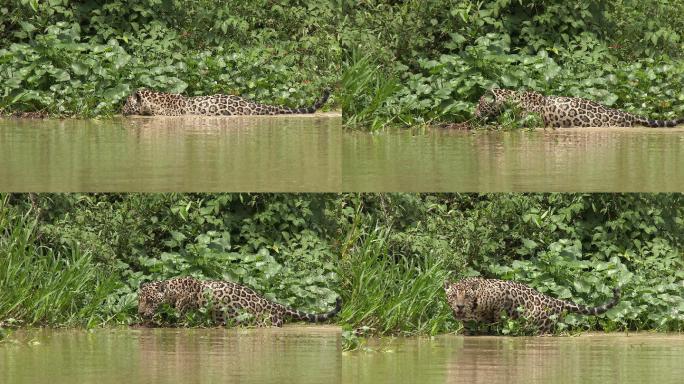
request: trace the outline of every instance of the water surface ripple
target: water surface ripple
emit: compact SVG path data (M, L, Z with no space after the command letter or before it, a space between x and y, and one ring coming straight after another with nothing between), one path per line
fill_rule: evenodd
M0 382L16 384L51 384L94 383L98 384L179 383L338 383L341 375L340 344L340 329L332 326L287 326L283 328L247 329L147 329L131 330L125 329L84 331L80 330L48 330L20 332L0 344Z
M94 120L36 120L0 119L0 191L174 191L285 191L339 191L341 179L341 118L333 114L314 115L227 117L147 117Z
M372 352L360 350L343 354L343 383L371 383L376 384L393 383L479 383L488 384L511 383L531 384L538 383L646 383L671 384L684 382L684 335L678 334L589 334L576 337L468 337L445 335L432 338L416 338L396 339L390 342L383 340L370 343Z
M684 191L684 128L664 129L632 128L574 128L566 129L505 132L473 132L435 130L417 134L409 130L395 131L380 134L344 133L342 155L343 161L342 184L345 191L404 191L419 192L434 191L453 192L540 191L588 192L593 191L644 191L649 192Z

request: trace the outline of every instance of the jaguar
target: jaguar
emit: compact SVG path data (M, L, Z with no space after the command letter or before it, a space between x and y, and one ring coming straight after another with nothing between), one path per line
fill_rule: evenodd
M325 89L321 98L311 106L307 107L292 108L284 106L270 105L257 103L235 95L218 94L207 96L188 97L175 93L158 92L143 88L137 90L127 98L122 111L122 115L165 115L169 116L192 115L205 115L209 116L226 115L267 115L309 113L313 113L324 105L330 96L330 91Z
M491 323L496 323L502 313L513 319L524 318L527 324L541 333L551 333L560 315L566 312L571 312L586 315L598 315L604 313L618 303L620 296L620 288L614 288L612 299L603 305L592 307L585 306L547 296L528 286L517 282L475 277L469 277L454 283L446 281L444 287L448 303L452 309L455 319L463 321L473 320Z
M210 312L213 322L219 324L227 324L231 321L237 324L243 322L238 318L242 313L247 313L253 316L257 326L272 326L281 327L286 318L298 321L315 322L325 321L335 316L341 309L341 298L337 299L334 309L326 313L318 314L312 314L296 310L269 300L260 295L250 288L233 282L213 280L200 280L189 276L141 284L138 296L138 314L147 321L151 320L161 304L168 304L182 315L191 310L211 307Z
M635 126L658 127L672 127L684 123L684 118L669 120L653 120L608 107L593 101L575 97L553 96L547 96L534 91L518 91L506 89L491 89L481 97L475 111L474 117L478 119L484 119L498 116L507 104L515 105L522 109L524 113L536 113L540 115L545 126L558 127L630 127Z

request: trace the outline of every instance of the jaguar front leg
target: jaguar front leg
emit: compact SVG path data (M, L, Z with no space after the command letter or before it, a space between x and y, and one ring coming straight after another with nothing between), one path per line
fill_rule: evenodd
M212 319L215 324L226 326L227 325L233 325L238 326L242 325L242 321L239 317L239 314L236 308L231 305L228 305L221 308L216 309L212 310Z

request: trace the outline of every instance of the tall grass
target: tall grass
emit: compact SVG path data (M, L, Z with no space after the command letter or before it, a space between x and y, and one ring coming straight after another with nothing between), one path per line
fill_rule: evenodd
M398 114L388 115L388 111L381 111L388 99L396 93L401 87L398 80L394 76L384 73L381 67L369 56L362 56L355 52L350 57L350 63L342 77L342 86L343 92L341 98L344 125L349 128L375 131L389 125L394 121L399 118Z
M7 205L8 196L0 201L0 227L3 231L0 235L0 325L71 325L94 326L108 321L99 314L101 305L105 298L115 287L115 281L93 262L90 254L81 252L77 244L66 244L58 249L49 249L36 244L36 222L31 212L21 215Z
M453 329L456 324L452 317L443 293L443 285L448 273L442 262L430 257L410 257L405 255L389 254L388 249L389 229L378 227L370 230L359 231L356 245L348 250L347 254L342 255L341 272L343 279L342 293L345 304L338 320L342 325L367 331L371 334L397 334L401 335L434 334Z

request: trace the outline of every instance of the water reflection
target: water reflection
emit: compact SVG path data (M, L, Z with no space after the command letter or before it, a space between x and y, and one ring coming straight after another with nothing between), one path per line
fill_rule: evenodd
M435 130L425 133L399 131L373 135L358 133L345 133L343 140L343 189L354 191L561 191L684 191L684 178L680 178L684 163L684 128L666 129L626 128L583 128L569 129L505 132L474 132Z
M307 116L199 117L156 117L102 120L0 120L0 190L59 191L339 191L341 179L341 120L338 115L324 114Z
M13 336L12 341L0 343L0 383L104 383L264 383L268 382L337 383L341 375L340 346L340 329L332 326L289 326L284 328L250 329L165 329L73 331L44 331L23 333Z
M433 339L423 338L398 339L387 345L382 346L383 341L373 341L374 352L355 351L345 353L343 357L343 382L386 383L405 382L438 383L640 383L648 382L679 383L684 375L684 335L639 334L635 335L609 334L590 334L577 337L533 337L527 338L439 336Z

